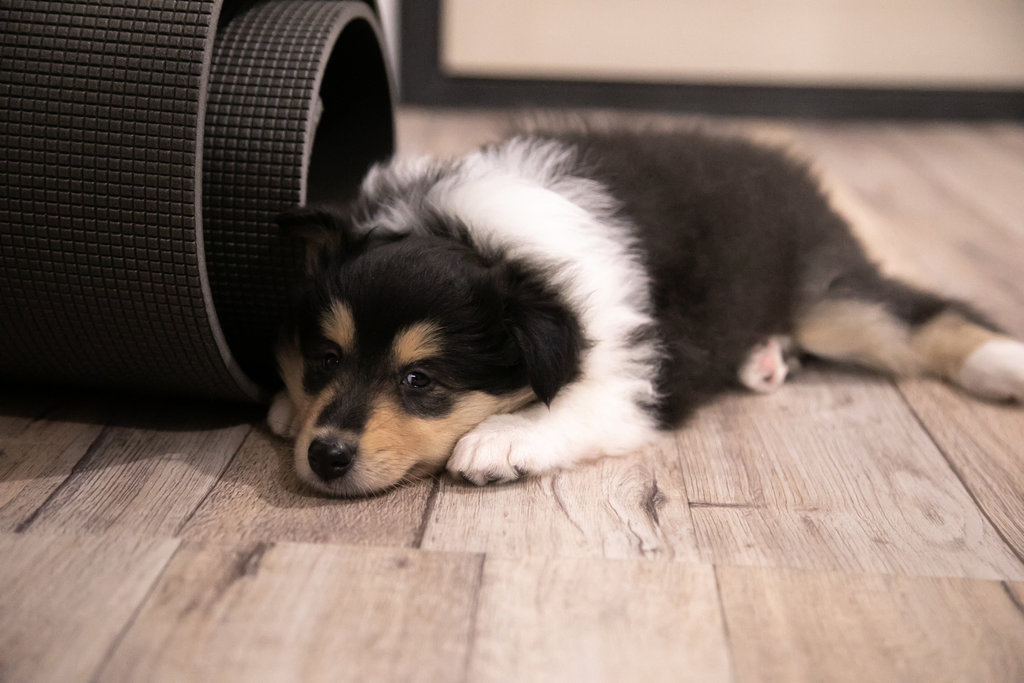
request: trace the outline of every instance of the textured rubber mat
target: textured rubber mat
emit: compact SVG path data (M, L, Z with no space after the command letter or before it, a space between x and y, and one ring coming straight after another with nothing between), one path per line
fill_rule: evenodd
M0 343L0 374L23 379L81 383L146 391L251 400L261 398L274 383L271 346L288 285L300 267L296 248L278 237L272 215L306 199L340 198L351 192L370 163L392 153L393 137L390 88L374 12L367 3L341 0L275 0L221 4L212 0L22 0L0 4Z

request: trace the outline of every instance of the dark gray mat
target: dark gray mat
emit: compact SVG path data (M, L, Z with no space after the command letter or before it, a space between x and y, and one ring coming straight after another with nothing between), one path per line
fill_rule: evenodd
M274 381L270 347L287 286L299 266L297 250L279 237L271 221L274 213L309 198L339 197L351 192L371 161L390 155L393 142L390 90L374 14L368 4L350 1L286 0L230 3L223 8L213 0L23 0L0 4L0 352L0 375L29 380L70 382L143 391L251 400L263 397Z

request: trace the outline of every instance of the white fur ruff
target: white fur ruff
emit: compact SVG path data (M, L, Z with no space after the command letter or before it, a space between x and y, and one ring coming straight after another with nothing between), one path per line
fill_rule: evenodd
M559 391L549 406L536 403L512 414L491 416L457 442L447 469L474 482L503 481L565 467L587 459L632 452L657 436L656 421L645 407L656 401L655 378L661 354L654 341L637 341L652 324L649 278L635 250L633 232L616 217L617 204L598 182L570 174L573 151L555 142L515 137L497 147L483 150L446 165L419 159L377 168L365 179L363 190L368 197L384 192L397 198L376 214L364 217L361 228L394 231L415 230L418 214L424 206L460 221L468 228L470 240L483 249L538 266L578 316L588 346L582 360L580 377Z

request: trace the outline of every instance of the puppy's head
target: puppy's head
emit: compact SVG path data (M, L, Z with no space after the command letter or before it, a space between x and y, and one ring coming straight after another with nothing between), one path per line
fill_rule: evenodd
M300 211L281 222L310 240L307 278L299 287L278 348L278 362L294 412L294 463L299 478L321 491L338 495L361 495L386 489L402 481L441 470L458 439L490 415L513 410L537 398L546 402L577 373L582 339L577 319L539 275L495 257L484 258L463 240L440 234L353 238L342 217L328 213Z

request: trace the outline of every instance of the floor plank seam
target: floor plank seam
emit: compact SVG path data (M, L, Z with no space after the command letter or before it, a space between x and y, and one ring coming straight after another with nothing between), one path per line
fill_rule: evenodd
M731 638L727 612L725 607L718 570L719 568L717 564L712 564L711 567L714 578L716 594L719 610L721 616L722 632L725 645L725 652L728 665L729 681L737 681L734 662L733 645Z
M960 470L921 417L900 386L896 387L906 403L915 420L931 441L973 503L975 507L1005 545L1024 568L1024 554L1008 538L992 518L980 500L971 488Z
M474 587L468 629L468 640L462 668L462 674L459 679L464 683L469 680L469 670L475 650L480 599L480 595L483 586L484 568L487 556L488 555L481 553L479 559L477 578Z
M95 439L91 442L81 458L77 461L68 474L54 489L38 507L14 528L14 533L23 533L29 529L51 502L57 498L75 477L78 473L82 471L96 455L111 429L109 418Z
M1008 581L1001 581L1000 584L1004 592L1020 614L1024 619L1024 604L1017 595L1010 587Z
M716 508L737 509L765 509L765 506L748 503L740 503L697 501L688 501L687 504L690 509L712 509Z
M431 491L426 502L422 519L413 541L412 547L416 549L422 549L422 544L432 515L435 508L436 501L438 497L441 484L441 477L435 477Z
M685 511L687 520L689 527L689 539L692 547L699 555L703 555L698 548L698 542L696 536L696 526L689 490L684 478L680 475L678 484L679 492L686 504ZM680 474L687 469L684 463L683 448L681 444L681 433L689 427L684 426L676 430L676 434L672 439L673 463ZM702 562L704 557L700 557Z
M197 503L181 521L175 529L174 534L175 537L179 536L195 514L203 505L217 487L236 458L257 428L253 425L250 425L249 429L239 442L238 446L227 460L222 470L215 481L211 485Z
M113 656L151 597L184 545L179 539L174 539L178 544L165 563L133 610L123 626L112 640L110 645L100 659L92 675L89 679L90 683L103 683L104 679L99 676Z

